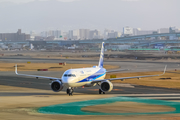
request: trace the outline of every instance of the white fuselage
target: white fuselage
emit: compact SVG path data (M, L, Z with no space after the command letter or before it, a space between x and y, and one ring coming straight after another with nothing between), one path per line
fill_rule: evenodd
M98 67L95 67L91 68L84 68L76 69L72 69L65 71L62 77L62 83L67 87L77 87L89 85L90 87L90 84L94 81L102 79L104 79L106 75L106 69Z

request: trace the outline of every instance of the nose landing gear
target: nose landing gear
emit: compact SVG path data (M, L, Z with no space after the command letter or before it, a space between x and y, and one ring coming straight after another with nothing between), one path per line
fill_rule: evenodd
M68 93L70 97L71 94L72 97L74 90L74 89L70 87L67 89L67 95Z

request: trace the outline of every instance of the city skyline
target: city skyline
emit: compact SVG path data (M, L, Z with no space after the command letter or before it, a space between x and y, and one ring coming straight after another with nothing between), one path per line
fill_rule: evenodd
M18 32L12 33L0 33L0 41L12 41L17 40L24 41L28 40L32 41L36 41L41 40L39 41L56 40L95 40L99 39L104 40L116 38L123 38L137 36L153 36L155 37L147 38L149 40L158 39L163 40L168 39L172 40L175 39L179 39L180 29L179 29L175 27L164 28L160 28L156 30L144 30L140 28L134 28L127 26L125 27L123 27L123 32L119 32L114 30L106 29L102 33L98 30L97 29L93 30L87 29L81 29L65 31L57 30L42 31L41 33L36 33L32 31L31 30L30 34L22 33L20 28L19 30L18 28ZM170 32L171 35L167 37L167 36ZM157 35L161 36L162 37L157 37Z
M179 33L180 31L180 29L179 29L174 26L160 28L156 30L146 30L139 28L133 28L128 26L124 26L126 27L123 27L123 32L121 32L109 29L104 29L104 31L100 31L96 29L92 30L93 29L80 29L64 31L62 30L53 30L43 31L39 34L34 34L34 36L39 36L37 35L44 37L54 36L56 38L53 40L60 40L58 39L64 40L68 40L68 39L72 40L76 40L93 39L105 39L121 37L133 36L140 35L156 34L161 33ZM60 35L61 37L61 38L59 37Z

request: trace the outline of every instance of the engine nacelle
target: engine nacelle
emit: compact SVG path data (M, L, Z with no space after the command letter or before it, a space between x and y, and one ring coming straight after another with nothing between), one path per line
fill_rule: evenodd
M113 87L113 84L109 81L108 80L106 81L101 82L101 91L105 92L109 92L112 91Z
M58 92L62 90L63 89L63 85L61 81L57 80L53 81L51 84L51 88L54 92Z

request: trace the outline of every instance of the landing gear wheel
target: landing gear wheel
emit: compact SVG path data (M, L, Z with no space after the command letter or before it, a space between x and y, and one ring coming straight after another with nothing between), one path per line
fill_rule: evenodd
M99 94L103 93L102 92L100 88L99 90Z
M105 92L102 93L105 94Z
M72 96L74 91L73 91L72 87L70 90L69 88L69 97L71 95Z
M67 89L67 94L69 94L70 89Z

